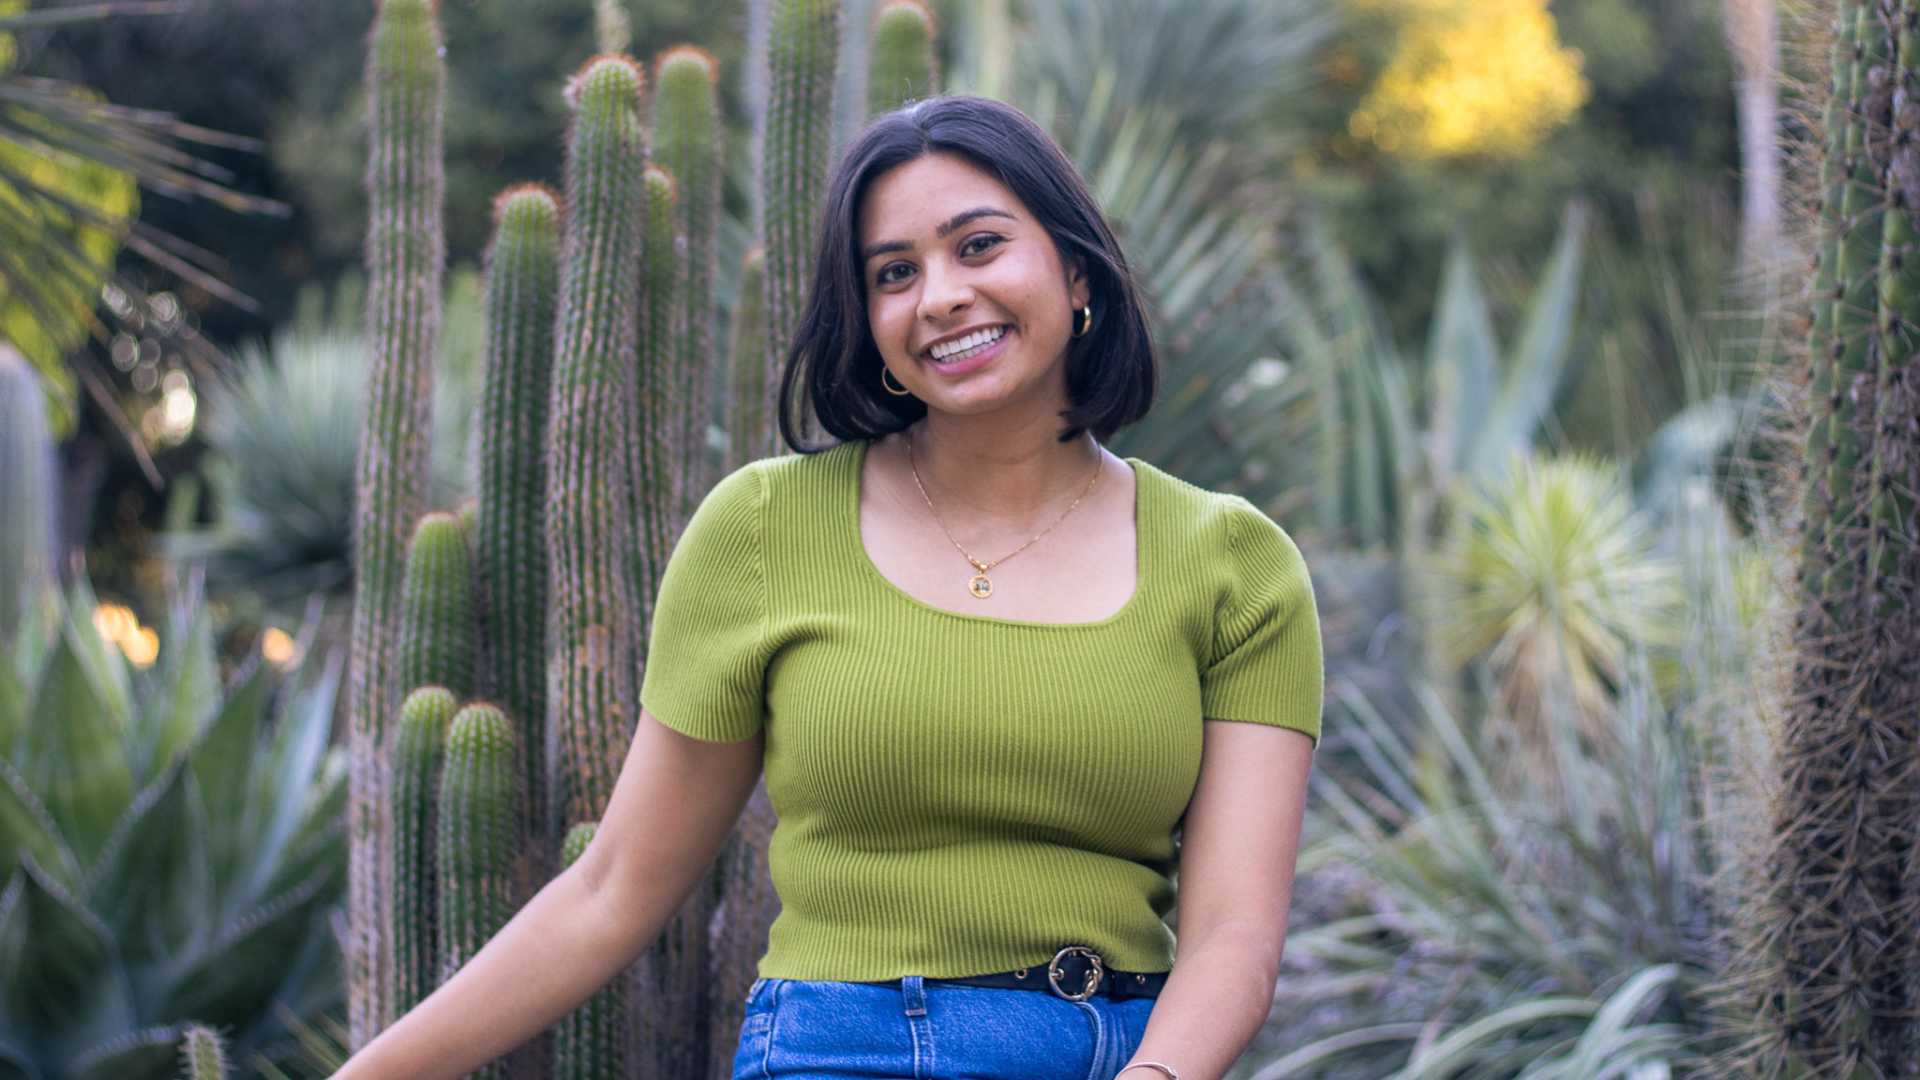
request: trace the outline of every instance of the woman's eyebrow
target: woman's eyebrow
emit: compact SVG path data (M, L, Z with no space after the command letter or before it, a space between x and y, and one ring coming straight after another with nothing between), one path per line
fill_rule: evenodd
M1013 214L1000 208L989 206L979 206L958 213L945 223L937 227L937 236L943 239L959 228L976 219L987 216L996 216L1017 220ZM861 254L862 264L877 255L897 251L913 250L912 242L894 240L876 242L863 248Z

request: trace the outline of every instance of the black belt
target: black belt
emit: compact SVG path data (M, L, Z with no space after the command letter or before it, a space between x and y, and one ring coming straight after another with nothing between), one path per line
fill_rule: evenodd
M1067 946L1059 951L1045 968L1024 968L1006 972L958 978L925 978L922 985L957 985L1046 991L1070 1001L1084 1001L1096 995L1115 1000L1143 997L1156 998L1171 972L1145 973L1127 972L1110 969L1095 950L1081 946Z

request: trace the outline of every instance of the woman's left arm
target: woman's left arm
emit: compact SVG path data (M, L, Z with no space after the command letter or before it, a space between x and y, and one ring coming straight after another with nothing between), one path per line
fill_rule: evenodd
M1246 1049L1267 1018L1278 978L1314 746L1310 736L1288 728L1245 722L1206 720L1200 776L1185 816L1179 862L1176 959L1172 972L1158 997L1142 1042L1130 1061L1161 1061L1179 1072L1180 1080L1219 1080ZM1157 1070L1135 1067L1117 1080L1153 1080L1163 1075Z

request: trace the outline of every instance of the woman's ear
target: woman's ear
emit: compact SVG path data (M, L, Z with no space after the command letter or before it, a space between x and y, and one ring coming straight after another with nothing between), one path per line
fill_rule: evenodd
M1090 302L1091 286L1086 274L1085 260L1077 256L1070 259L1068 265L1068 288L1072 309L1078 311Z

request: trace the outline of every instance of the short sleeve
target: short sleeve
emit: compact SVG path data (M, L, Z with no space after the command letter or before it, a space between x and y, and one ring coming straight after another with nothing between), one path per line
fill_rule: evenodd
M755 464L748 464L723 478L701 502L672 551L656 597L640 697L645 710L670 729L707 741L735 742L753 736L764 725L768 611L762 543L763 481Z
M1257 507L1235 496L1226 557L1230 594L1218 615L1210 652L1201 672L1202 715L1206 719L1249 722L1292 728L1308 735L1317 744L1320 738L1324 674L1320 628L1312 587L1303 557L1289 536Z

